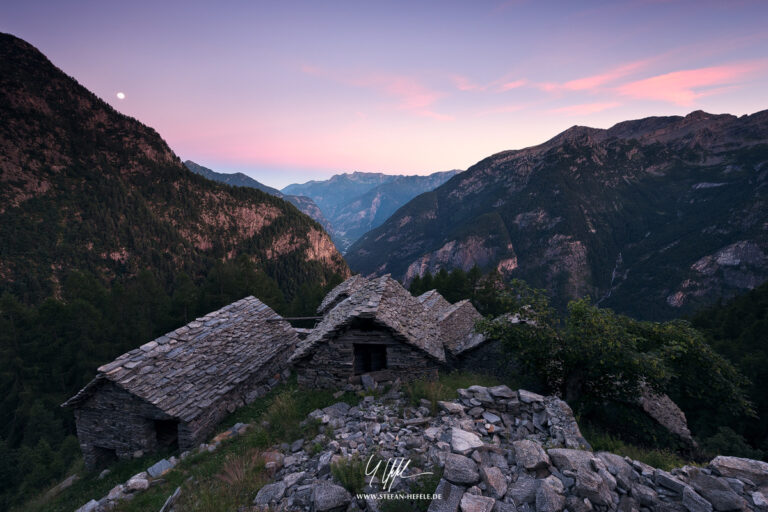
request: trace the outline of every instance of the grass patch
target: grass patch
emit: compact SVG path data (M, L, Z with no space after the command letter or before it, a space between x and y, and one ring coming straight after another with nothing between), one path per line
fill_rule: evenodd
M667 471L687 465L692 465L693 463L668 450L650 449L626 443L620 439L609 434L599 431L593 427L586 425L581 430L586 439L588 440L595 452L602 451L610 452L636 460L643 462L653 467L662 469Z
M362 491L365 484L365 474L366 462L357 457L343 459L335 463L331 464L331 472L334 478L346 489L354 495Z

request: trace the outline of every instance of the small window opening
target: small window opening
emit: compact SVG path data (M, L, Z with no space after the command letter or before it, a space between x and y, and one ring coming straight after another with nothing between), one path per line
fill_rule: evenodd
M154 420L157 443L162 447L176 447L178 444L178 420Z
M354 371L356 375L382 370L387 368L386 345L378 344L353 344L354 356Z
M97 446L94 446L94 450L95 462L96 467L101 467L108 466L113 463L118 459L115 449L106 448Z

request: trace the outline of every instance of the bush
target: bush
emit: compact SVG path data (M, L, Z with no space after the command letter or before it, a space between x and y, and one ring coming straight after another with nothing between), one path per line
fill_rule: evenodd
M710 459L717 455L726 455L761 460L765 454L761 450L752 448L746 441L744 437L740 435L732 429L728 427L720 427L716 434L704 440L702 444L702 448Z

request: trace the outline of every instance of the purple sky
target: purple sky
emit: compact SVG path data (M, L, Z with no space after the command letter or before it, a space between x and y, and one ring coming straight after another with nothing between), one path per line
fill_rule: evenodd
M768 109L768 1L542 1L296 2L57 1L25 0L0 4L0 30L24 38L45 53L54 63L119 110L157 129L179 156L223 172L241 171L276 187L354 170L421 174L469 166L495 152L538 144L574 124L607 127L622 120L658 115L685 114L695 109L740 115Z

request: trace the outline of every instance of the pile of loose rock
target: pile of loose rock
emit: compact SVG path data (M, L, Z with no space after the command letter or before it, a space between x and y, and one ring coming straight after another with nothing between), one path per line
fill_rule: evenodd
M570 407L562 400L504 386L489 387L473 386L458 390L458 400L439 403L434 415L431 403L423 399L418 407L410 406L404 394L395 389L378 398L367 396L357 407L341 402L311 413L306 421L320 423L322 433L311 439L300 439L264 453L266 468L275 480L260 489L248 511L346 511L381 511L383 503L374 497L383 490L381 470L366 481L360 496L354 496L332 477L332 465L351 459L366 463L372 455L374 462L402 458L410 461L405 478L396 478L390 492L409 492L409 486L419 481L421 472L443 472L435 493L442 496L429 504L430 512L580 512L597 511L676 512L749 511L768 512L768 463L732 457L716 457L706 468L688 466L668 472L607 452L594 453L580 432ZM117 486L99 502L93 501L89 510L109 510L116 503L149 486L168 469L162 462ZM249 427L240 423L199 450L214 451L223 438L235 436ZM178 489L161 511L171 512Z
M741 510L768 511L768 463L732 457L716 457L707 468L685 466L670 473L624 457L605 452L593 453L581 434L568 404L554 397L545 397L522 390L514 391L505 386L489 387L474 386L458 392L459 398L451 402L439 402L439 412L433 416L426 400L418 407L408 407L402 394L394 390L376 400L369 396L355 408L341 402L310 414L309 420L325 424L324 433L312 439L295 441L267 454L267 465L275 474L275 482L262 487L249 510L326 511L381 510L381 502L371 498L354 497L331 476L331 465L347 458L385 460L396 456L412 460L407 476L443 468L443 475L435 492L443 497L432 501L430 512L514 512L659 511L695 512ZM418 481L419 477L398 480L392 490L407 492L409 484ZM383 490L377 477L361 491L371 495Z

